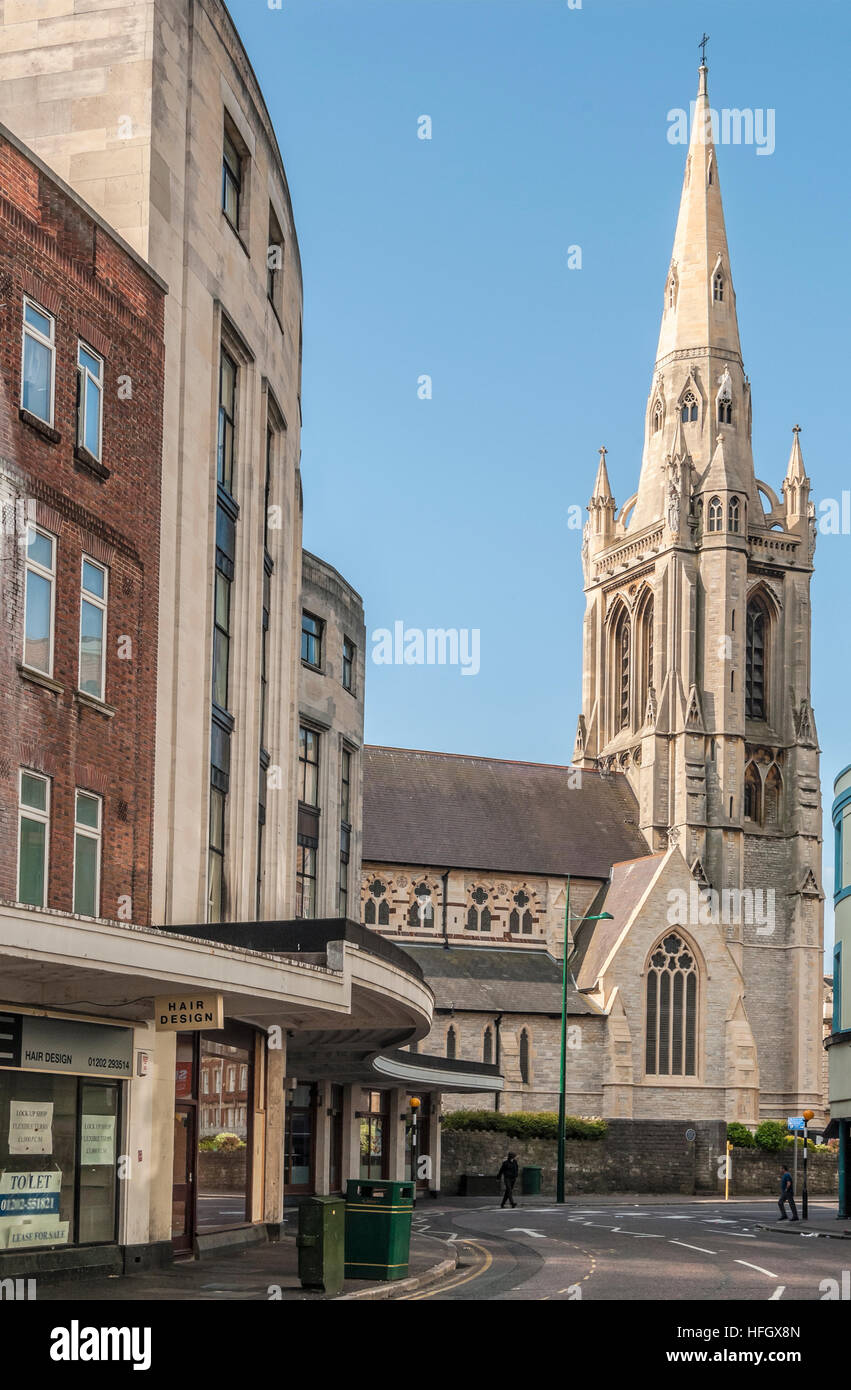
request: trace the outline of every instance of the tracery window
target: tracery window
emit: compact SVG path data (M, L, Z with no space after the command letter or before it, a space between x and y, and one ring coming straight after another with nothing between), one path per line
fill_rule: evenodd
M708 510L708 532L720 532L723 528L723 508L720 500L717 496L710 499Z
M729 500L728 511L728 530L732 533L738 533L740 529L740 522L741 510L739 498L734 496Z
M533 917L527 906L531 901L529 895L521 888L513 897L514 906L509 915L509 929L511 933L533 934Z
M427 884L423 882L414 887L414 897L408 911L408 926L415 929L432 928L435 923L435 914L431 891Z
M698 406L696 398L693 392L689 390L683 398L681 409L681 418L682 422L695 422L698 418Z
M386 885L383 881L376 879L369 884L369 894L364 907L364 924L385 926L390 924L390 906L386 896Z
M732 400L718 400L718 422L725 424L732 424Z
M466 926L468 930L490 931L492 913L487 905L489 896L485 889L478 887L471 893L472 903L468 909Z
M693 951L676 932L671 932L655 947L648 964L646 996L645 1070L648 1075L669 1076L696 1076L697 1069L698 973Z
M713 300L716 302L723 302L724 296L724 279L722 274L719 270L713 278Z
M653 434L657 433L661 430L663 421L663 413L661 403L657 402L654 409L653 416Z

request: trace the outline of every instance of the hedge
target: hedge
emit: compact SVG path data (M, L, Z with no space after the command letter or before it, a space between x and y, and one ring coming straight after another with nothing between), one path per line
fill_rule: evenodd
M532 1139L538 1138L556 1140L558 1136L558 1116L556 1112L502 1112L487 1110L457 1110L443 1115L442 1122L444 1131L500 1132L513 1137ZM573 1139L587 1139L592 1140L604 1138L607 1132L606 1122L601 1119L584 1119L577 1117L565 1116L565 1137Z

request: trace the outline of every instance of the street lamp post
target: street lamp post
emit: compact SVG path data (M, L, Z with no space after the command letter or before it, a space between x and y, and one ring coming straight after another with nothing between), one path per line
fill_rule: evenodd
M565 1130L566 1108L566 1042L567 1020L568 968L568 949L569 927L571 917L570 906L570 875L566 882L566 897L562 988L559 1101L558 1116L557 1181L556 1202L563 1205L565 1198ZM574 914L580 920L594 921L612 919L612 914L604 912L591 917L584 917L580 914Z

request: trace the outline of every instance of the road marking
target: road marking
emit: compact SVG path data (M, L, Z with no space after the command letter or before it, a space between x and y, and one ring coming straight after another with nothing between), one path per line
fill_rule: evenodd
M518 1232L526 1234L531 1237L536 1238L547 1238L545 1234L530 1228L508 1228L508 1233Z
M702 1247L697 1247L684 1242L679 1241L675 1239L669 1239L669 1243L676 1244L682 1247L708 1254L714 1255L718 1253Z
M745 1265L764 1274L768 1277L777 1278L777 1275L763 1268L742 1260L736 1260L735 1262Z
M756 1235L744 1232L719 1232L715 1234L723 1236L735 1238L744 1238L757 1239Z
M781 1299L786 1286L778 1286L770 1297L769 1301L776 1301Z
M483 1275L491 1266L493 1262L493 1256L487 1248L475 1241L465 1239L463 1243L480 1251L484 1258L482 1265L471 1273L455 1279L434 1289L402 1296L398 1301L419 1301L454 1289Z
M621 1233L627 1234L636 1238L647 1238L664 1239L664 1236L659 1233L644 1233L626 1230Z

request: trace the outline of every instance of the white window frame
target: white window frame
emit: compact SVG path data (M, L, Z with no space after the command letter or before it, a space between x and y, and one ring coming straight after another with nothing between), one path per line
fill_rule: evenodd
M51 373L50 385L49 418L43 422L53 429L55 412L56 341L56 325L55 316L51 314L31 296L23 295L22 327L20 404L22 409L28 409L24 402L26 337L30 337L50 351ZM36 328L27 322L26 313L27 305L50 321L51 329L50 337L46 337ZM38 420L43 417L35 416Z
M99 463L102 458L105 362L103 356L95 351L84 339L78 339L77 365L80 395L79 400L77 428L77 440L78 446L90 452L86 443L86 416L88 397L88 385L90 381L99 389L100 399L97 452L93 456ZM90 369L80 360L83 351L100 363L100 379L95 378Z
M23 631L23 665L29 670L41 670L27 661L27 634L26 630L27 592L28 576L31 571L50 583L49 650L48 669L41 673L53 678L54 652L56 589L56 574L57 538L43 527L30 522L27 528L27 543L24 549L25 561L25 581ZM29 556L29 540L30 532L35 532L50 542L52 562L50 570Z
M106 667L109 579L109 571L107 567L84 553L81 558L80 575L80 610L78 640L78 661L77 684L78 691L91 699L96 699L101 703L105 703L106 693ZM97 697L82 689L81 677L82 673L82 647L83 635L82 622L84 602L88 602L92 607L99 608L103 614L103 625L100 686L100 693ZM103 572L104 578L104 594L102 598L84 587L84 569L86 562Z
M20 901L21 839L21 821L23 817L45 824L44 867L44 885L43 900L39 907L45 908L48 895L48 887L50 840L51 784L48 777L28 767L20 767L18 778L18 814L17 837L16 888L16 901ZM25 805L22 800L22 781L24 774L44 783L46 787L45 811Z
M103 820L103 797L84 788L75 788L74 856L73 863L72 903L74 912L77 913L76 900L76 861L77 839L81 834L84 838L95 840L97 844L95 888L95 917L100 916L101 873ZM98 824L96 829L81 823L78 818L78 798L84 796L96 802L98 807Z

